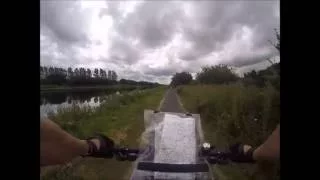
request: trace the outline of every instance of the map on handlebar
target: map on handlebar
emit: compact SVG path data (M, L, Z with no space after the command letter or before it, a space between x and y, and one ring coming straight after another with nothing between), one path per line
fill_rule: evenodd
M131 177L131 180L153 179L177 179L192 180L199 179L203 180L208 179L213 179L210 172L211 171L206 158L199 156L200 151L200 147L204 142L200 119L200 115L196 114L188 114L165 112L155 112L151 110L145 110L144 117L145 130L141 137L142 141L139 149L141 149L138 158L134 164L134 170Z

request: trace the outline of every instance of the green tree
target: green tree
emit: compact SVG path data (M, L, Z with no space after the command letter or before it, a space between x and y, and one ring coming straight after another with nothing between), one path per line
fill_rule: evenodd
M109 71L111 76L112 74L112 79L107 79L107 72L104 70L99 68L95 68L93 72L88 68L86 69L82 67L78 68L74 68L74 72L70 66L66 69L57 67L50 67L40 66L40 80L41 84L48 84L76 86L82 85L86 86L87 85L113 85L118 83L117 80L117 75L115 71ZM144 86L143 88L147 86L150 86L148 87L159 85L159 84L148 82L138 82L130 80L123 80L121 81L125 84L140 85ZM93 73L93 75L97 78L91 78Z
M188 72L183 72L179 73L176 73L172 78L171 85L174 86L186 84L189 84L192 80L192 75Z
M70 79L73 75L73 71L71 67L69 67L67 71L68 73L67 75Z
M99 73L100 71L100 77L103 78L104 76L103 68L102 70L101 67Z
M49 74L48 73L48 69L49 68L45 67L43 69L45 75Z
M54 74L54 68L53 67L49 67L49 71L48 69L49 73L49 75Z
M238 76L233 72L232 68L227 65L219 64L221 65L210 66L202 67L202 68L201 72L197 73L196 78L197 81L204 84L223 84L237 81L238 80Z
M115 71L111 71L111 78L110 79L114 81L118 80L117 79L117 75Z
M94 76L95 78L99 78L99 70L100 69L96 68L94 70Z
M92 75L91 72L91 71L88 67L87 70L86 75L88 79L90 79Z
M77 79L80 75L79 69L77 68L75 68L74 73L74 74Z
M61 85L65 83L66 81L66 79L64 75L62 74L50 74L47 78L48 83L50 84L54 84Z
M274 29L276 38L276 42L272 42L271 40L269 41L280 53L280 32L276 29Z
M80 75L84 80L86 76L86 71L82 66L80 69Z

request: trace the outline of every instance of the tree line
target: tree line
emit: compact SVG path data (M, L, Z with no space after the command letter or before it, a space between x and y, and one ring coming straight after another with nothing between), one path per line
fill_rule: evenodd
M275 87L280 90L280 62L278 63L274 63L266 69L258 71L253 70L249 72L245 73L243 77L239 77L233 70L230 66L222 64L213 66L208 66L202 67L201 71L196 74L195 78L194 80L189 72L184 72L176 73L172 78L170 86L175 86L193 83L194 84L227 84L231 83L240 82L247 86L250 85L254 85L260 87L266 87L267 83L271 83Z
M234 71L234 69L230 66L223 64L212 66L208 66L202 67L201 71L197 73L193 81L192 75L188 72L184 72L176 73L172 78L170 86L176 86L180 85L193 83L198 84L227 84L241 81L245 85L254 85L260 87L264 87L267 83L271 83L275 87L280 90L280 62L276 63L272 62L270 59L266 59L272 64L268 68L258 71L253 70L249 72L245 73L243 77L239 77ZM279 32L275 29L276 41L275 43L271 43L280 53L280 36Z
M143 81L138 81L122 79L119 81L117 81L118 77L117 73L112 70L107 71L100 68L95 68L92 70L88 68L84 68L82 67L73 69L69 66L67 69L59 67L55 67L51 66L50 67L44 66L40 66L40 81L41 85L58 85L77 86L82 85L80 86L101 85L108 85L123 84L144 86L146 85L150 86L151 85L158 85L158 83L149 82Z
M108 73L104 70L100 68L95 68L94 71L90 71L92 70L88 68L86 69L82 67L80 68L75 68L74 70L70 67L66 69L57 67L54 67L40 66L40 78L43 79L44 79L51 75L61 75L66 77L67 79L79 77L86 78L100 78L104 79L117 80L117 75L115 71L109 70Z

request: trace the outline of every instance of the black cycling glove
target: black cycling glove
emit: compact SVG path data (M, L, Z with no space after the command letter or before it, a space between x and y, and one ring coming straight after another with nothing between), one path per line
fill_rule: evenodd
M88 154L85 156L90 156L99 158L111 158L113 157L114 141L111 139L102 134L98 134L95 136L91 137L86 140L89 146ZM99 150L97 147L91 140L92 139L98 139L100 143L100 145Z
M229 148L229 152L230 150L231 155L230 159L235 162L246 163L252 163L256 161L253 158L253 153L255 149L256 148L250 148L245 154L244 149L244 144L238 143L237 143L233 145L232 144Z

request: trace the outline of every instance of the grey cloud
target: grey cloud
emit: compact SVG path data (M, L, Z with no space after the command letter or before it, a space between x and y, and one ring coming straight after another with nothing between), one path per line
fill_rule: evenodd
M272 13L277 6L278 1L263 1L259 2L253 1L201 1L199 2L189 2L194 9L193 16L187 17L184 13L179 3L165 2L145 2L140 4L132 14L130 14L124 19L119 16L117 5L111 2L115 10L109 13L117 19L116 27L119 33L123 36L130 38L139 40L141 44L148 48L155 48L164 45L172 40L172 36L176 33L182 33L184 40L191 43L191 47L186 49L181 48L178 55L180 59L188 61L196 60L210 53L221 51L224 45L230 41L235 32L244 26L251 28L254 34L253 43L254 51L270 46L269 41L274 38L273 29L279 27L279 19ZM247 63L254 63L253 58L249 58ZM245 60L240 58L239 66ZM233 59L237 62L237 57ZM260 56L266 56L265 53Z
M228 42L236 31L244 26L246 26L253 29L254 36L253 40L254 48L262 48L270 45L268 41L274 38L273 29L279 27L279 19L272 13L277 6L276 1L202 1L200 2L193 2L195 6L195 17L190 21L186 20L183 27L185 39L192 44L192 50L182 51L179 55L180 58L186 60L195 60L208 54L215 51L220 51L223 45Z
M178 69L176 66L172 67L173 66L169 66L158 68L152 68L148 66L139 66L141 67L133 66L126 66L126 67L119 71L121 75L120 74L120 78L131 79L138 81L146 81L161 82L165 82L169 81L171 77Z
M189 63L188 61L188 66L183 70L191 73L195 73L199 71L200 71L201 67L205 65L206 65L208 64L203 64L197 61L190 61Z
M129 79L131 79L137 81L146 80L146 77L150 77L146 75L140 71L136 69L130 68L126 68L128 69L123 69L120 73L120 78Z
M191 19L187 19L184 24L183 30L183 34L184 38L192 44L192 51L188 50L180 54L180 58L186 60L195 60L213 51L219 50L223 44L231 38L234 31L239 25L231 22L232 18L233 9L238 5L234 0L232 4L228 1L202 1L198 4L191 2L194 6L195 10L195 16Z
M258 71L266 68L272 64L266 60L253 64L247 65L248 66L243 66L239 68L236 68L236 72L241 76L243 76L243 74L248 72L254 70ZM276 56L271 59L275 59L274 58L278 59L278 60L274 61L275 62L279 62L279 60L279 56Z
M149 75L154 76L158 78L162 77L162 78L166 77L170 77L175 74L175 73L184 71L191 72L191 73L196 72L200 69L201 65L202 64L196 61L191 61L186 64L181 64L181 61L169 61L167 65L165 66L158 67L154 68L152 68L148 66L142 67L144 73Z
M80 57L76 48L85 48L91 43L88 37L89 18L90 12L89 10L81 9L80 6L79 1L61 1L49 0L47 1L40 1L40 29L41 39L40 44L41 48L40 55L41 59L41 63L46 65L67 66L73 66L77 64L87 60L86 57Z
M160 1L148 1L142 3L138 5L135 11L127 16L128 17L123 18L112 11L109 14L115 18L116 28L121 35L133 39L138 39L142 45L146 48L156 48L160 46L164 45L170 41L177 30L180 17L182 16L182 10L176 2ZM112 1L108 4L111 4L113 8L115 5Z
M49 1L41 1L40 10L40 22L42 27L44 26L51 30L53 34L58 40L70 43L88 41L87 30L88 32L88 20L86 15L87 11L80 8L79 1L57 1L51 0Z
M180 53L179 54L179 58L186 61L194 61L201 57L202 57L207 54L211 52L211 49L206 47L202 49L199 46L198 48L192 48L188 50L183 51ZM194 45L192 46L194 47Z
M116 19L117 19L121 18L122 14L122 13L119 8L120 4L120 1L106 1L107 7L108 8L104 8L100 10L99 16L100 18L105 15L109 15Z
M177 72L178 68L176 68L172 66L165 66L167 67L157 68L144 68L144 73L150 75L159 77L160 76L171 76Z
M135 73L134 75L129 77L130 80L133 76L134 77L133 79L137 81L144 81L155 82L159 82L159 80L163 79L167 79L162 77L165 77L163 76L156 76L143 73Z
M277 52L273 51L269 51L269 52L258 54L246 54L237 56L232 59L228 61L227 61L229 65L236 66L234 67L239 67L246 66L258 63L265 61L268 57L269 58L273 57L277 55Z
M41 31L41 35L42 37L40 41L40 54L41 64L46 65L65 66L73 66L78 63L79 63L85 59L85 57L78 58L78 53L75 48L77 46L75 46L70 45L72 44L62 43L56 40L52 34L43 29Z
M255 38L253 40L254 45L258 48L263 47L270 46L269 42L267 41L272 40L275 38L274 31L272 31L276 28L279 28L280 24L279 18L274 13L277 8L279 12L279 1L245 1L243 2L242 3L242 8L246 10L245 11L248 17L244 16L239 16L239 19L235 19L240 23L245 24L250 27L254 27Z
M110 51L111 55L111 57L110 58L115 60L123 62L123 63L132 64L138 61L140 57L140 51L129 42L131 41L121 39L119 38L115 38L112 43L112 46Z
M242 67L262 61L266 58L274 55L273 51L261 51L271 46L268 41L274 38L273 29L279 27L279 18L274 16L273 12L278 6L279 1L189 1L181 2L155 1L141 2L132 13L124 17L119 1L107 1L108 8L101 10L99 16L110 15L113 19L113 23L115 30L112 34L111 44L109 57L101 60L108 66L108 63L113 63L112 67L118 66L119 75L129 79L142 80L165 80L176 72L184 70L191 72L197 72L202 65L207 65L201 59L214 52L223 52L224 45L230 41L236 31L243 27L247 27L253 30L252 52L244 53L239 53L231 59L227 59L223 57L215 62L227 63L237 67ZM50 0L41 2L41 19L40 23L42 39L41 42L41 60L47 64L73 66L77 64L95 64L89 57L82 57L77 50L80 47L85 48L92 43L96 45L100 43L99 41L91 42L88 32L90 26L91 10L85 9L81 9L77 1L59 1ZM178 47L174 49L169 49L175 56L174 61L178 59L183 60L183 67L178 63L169 63L168 67L158 68L152 68L145 66L140 69L133 69L144 56L146 51L153 51L170 43L175 34L181 34L184 42L192 44L190 48ZM183 11L183 3L190 3L193 11L190 15ZM133 40L139 44L132 44Z

